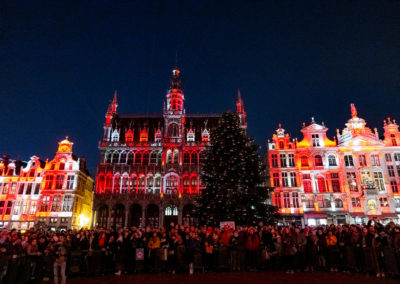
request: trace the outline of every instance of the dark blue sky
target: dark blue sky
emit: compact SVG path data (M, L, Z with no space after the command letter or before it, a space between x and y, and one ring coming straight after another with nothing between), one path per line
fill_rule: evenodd
M165 93L178 49L178 63L183 74L187 112L219 112L234 107L237 88L241 89L248 115L249 132L261 146L271 137L280 121L290 133L300 137L301 123L313 116L319 122L324 121L333 136L336 128L342 128L350 115L349 103L355 102L361 117L365 118L371 127L378 127L381 133L382 120L388 116L400 119L400 1L297 1L125 1L1 1L0 6L0 152L26 160L34 153L44 159L53 157L58 141L69 135L74 144L74 153L87 157L92 173L98 159L97 143L101 136L105 112L114 90L119 90L119 113L160 113Z

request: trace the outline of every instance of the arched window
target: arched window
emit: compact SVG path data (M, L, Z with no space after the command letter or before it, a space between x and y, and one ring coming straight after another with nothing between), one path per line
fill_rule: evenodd
M301 159L301 167L309 167L308 157L306 156L302 156Z
M323 164L322 157L320 155L316 155L314 158L315 164L315 166L323 166Z
M157 153L158 155L157 151L152 151L150 155L150 164L157 164Z
M127 163L128 165L132 165L134 160L134 154L133 152L129 152L128 155Z
M191 155L191 164L198 164L198 153L196 152L192 152Z
M184 152L184 159L183 163L185 164L189 164L190 162L190 153L188 152Z
M156 194L160 194L161 190L161 176L156 176L154 179L154 188L153 192Z
M325 179L323 177L319 177L317 178L318 188L320 193L324 193L326 192L326 188Z
M113 176L109 175L107 177L106 175L105 184L105 191L106 193L110 193L112 188L112 177Z
M166 177L166 189L165 193L168 194L176 194L178 191L178 177L175 175L170 175Z
M142 153L140 152L136 152L135 155L135 164L141 164L142 160L141 162L142 158Z
M196 193L197 191L197 185L198 183L197 176L192 176L191 179L191 191L192 193Z
M121 189L121 193L125 193L124 194L128 192L129 182L129 177L128 175L124 175L122 179Z
M121 152L120 156L119 163L121 163L125 164L126 162L126 152L124 151L122 152Z
M144 165L148 165L149 161L149 154L148 152L144 152L143 155L143 159L142 164Z
M139 181L138 188L139 193L143 193L145 189L145 177L146 176L142 175L139 177Z
M337 166L336 159L337 158L333 155L329 155L328 158L329 166Z
M172 162L172 154L171 150L168 150L166 156L166 164L171 164Z
M103 193L104 191L105 183L105 179L104 175L100 175L98 178L97 190L95 191L98 193Z
M119 152L118 151L114 151L112 158L112 163L118 163L119 157Z
M173 162L174 164L178 164L179 162L179 150L175 149L174 151Z
M147 179L147 185L146 183L147 191L146 189L147 193L153 193L154 177L152 176L148 176Z
M178 216L178 210L177 206L171 205L167 207L166 206L165 212L165 216Z
M118 133L117 129L115 129L112 134L112 142L118 142L119 140L119 131Z
M121 179L119 174L118 174L114 176L114 181L113 192L116 193L120 193L120 183Z
M189 193L190 189L190 180L188 176L185 176L183 179L183 185L184 193L187 194Z
M312 185L311 178L310 174L303 174L303 180L304 192L307 193L312 193L313 189L312 191Z
M168 126L168 131L167 133L168 137L178 137L179 135L179 129L177 124L173 123Z
M111 163L112 157L112 153L111 151L107 151L105 154L105 163Z
M338 208L343 208L343 201L340 199L335 199L335 207Z
M162 159L162 151L159 151L157 155L157 164L160 165L161 165Z
M137 192L137 183L138 185L137 179L137 175L136 177L135 175L131 177L130 184L130 192Z

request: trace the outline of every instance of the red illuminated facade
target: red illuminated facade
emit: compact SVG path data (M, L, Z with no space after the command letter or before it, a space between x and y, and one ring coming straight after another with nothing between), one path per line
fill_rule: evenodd
M172 221L176 223L192 223L196 221L193 215L193 210L195 206L195 198L204 187L200 178L201 168L204 152L211 139L210 134L211 129L216 125L220 116L204 114L198 115L187 114L184 107L184 96L179 69L174 69L165 100L163 111L160 115L121 115L117 113L118 102L116 93L106 113L103 137L99 143L100 161L98 166L94 204L95 225L99 227L122 226L154 226L165 225ZM240 95L237 102L237 109L242 123L242 127L246 128L246 115Z
M294 222L311 225L365 222L369 219L378 219L384 222L391 220L398 222L400 211L400 196L399 192L400 174L400 136L399 127L394 120L388 119L384 121L384 136L381 140L376 129L372 130L366 126L365 120L359 118L355 106L351 104L351 116L342 132L337 129L337 136L333 139L329 139L326 134L328 128L323 124L318 124L312 119L311 124L302 128L303 140L292 139L280 125L273 137L272 141L267 142L270 182L274 189L272 196L273 204L278 207L284 223L290 223Z

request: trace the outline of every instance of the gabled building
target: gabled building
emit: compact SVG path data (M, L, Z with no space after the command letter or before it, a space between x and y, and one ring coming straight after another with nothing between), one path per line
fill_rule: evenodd
M355 106L351 104L351 116L341 133L337 129L337 138L329 139L326 134L328 128L323 124L318 124L312 119L311 124L307 126L303 124L302 132L304 137L301 142L291 138L280 126L274 135L272 142L268 142L268 155L271 184L274 188L273 198L273 204L279 208L284 223L296 222L300 224L314 225L332 223L361 223L369 219L392 220L397 221L400 213L400 198L398 189L400 174L400 154L398 125L390 119L384 122L384 139L380 140L377 129L372 130L367 127L364 119L359 118Z
M176 223L192 223L196 222L194 214L195 199L204 187L200 177L204 151L212 139L209 134L219 120L220 114L187 114L184 105L185 100L180 73L179 69L174 69L165 98L163 113L156 115L124 115L117 112L118 101L115 95L107 110L103 136L99 142L100 161L97 168L97 175L94 205L94 226L99 227L122 226L157 226L168 224L172 221ZM237 108L242 127L246 129L246 115L241 97L238 95Z

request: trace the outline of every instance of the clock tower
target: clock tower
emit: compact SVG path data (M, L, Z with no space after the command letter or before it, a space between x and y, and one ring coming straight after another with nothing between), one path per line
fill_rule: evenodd
M72 153L72 147L73 143L68 140L68 135L63 141L59 142L59 145L57 153Z

